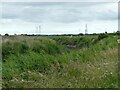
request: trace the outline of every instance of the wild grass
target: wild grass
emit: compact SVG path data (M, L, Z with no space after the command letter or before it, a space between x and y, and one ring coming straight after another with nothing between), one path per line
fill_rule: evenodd
M74 37L17 37L3 37L3 53L2 51L3 57L3 87L6 88L10 87L14 88L18 87L25 88L33 88L37 87L42 88L68 88L72 87L77 88L114 88L118 87L117 64L118 55L117 52L117 36L111 36L105 37L99 40L97 36ZM73 48L69 48L65 45L69 45L67 44L77 45L77 47Z

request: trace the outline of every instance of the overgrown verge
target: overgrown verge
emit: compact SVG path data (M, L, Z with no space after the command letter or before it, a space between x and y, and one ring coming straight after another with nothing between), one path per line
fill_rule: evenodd
M69 41L68 37L63 39L58 40L45 38L44 39L36 38L34 38L33 42L32 40L28 42L25 40L24 42L22 39L22 43L26 45L25 49L23 49L23 44L16 45L16 41L12 41L11 44L14 46L8 46L9 48L5 50L10 49L11 53L10 51L8 54L4 54L6 55L3 60L3 82L4 80L3 86L6 87L27 87L32 83L36 83L32 86L35 87L83 87L81 88L88 87L117 87L117 79L115 68L115 64L113 67L111 62L115 63L116 65L117 59L116 52L117 44L117 36L109 36L98 40L98 37L91 37L90 39L87 37L83 37L81 38L85 38L83 42L86 46L87 44L86 42L90 43L88 46L83 49L68 50L64 45L73 43L81 45L82 39L78 37L74 37L76 38L71 40L73 40L73 42ZM101 74L103 74L105 70L111 70L107 76L105 75L101 81L99 80L103 77L99 78ZM89 66L85 66L89 64L87 63L91 63L89 65L95 64L94 69L91 68L89 71ZM101 68L103 73L96 72L97 68ZM106 66L103 68L102 64L106 63L104 64L108 63L108 67L106 69ZM21 52L22 49L25 50L25 52ZM92 80L91 81L93 75L95 78ZM10 47L15 48L16 49L11 49L12 48ZM3 43L8 43L8 41ZM114 74L109 74L112 72ZM96 42L95 44L94 43L93 45L94 41ZM101 83L96 83L96 82L100 82ZM79 38L81 41L80 43ZM15 85L13 84L18 83ZM95 40L97 40L97 43ZM76 41L78 40L79 42ZM94 71L93 73L92 70ZM105 82L103 81L106 80ZM84 82L83 84L81 83Z

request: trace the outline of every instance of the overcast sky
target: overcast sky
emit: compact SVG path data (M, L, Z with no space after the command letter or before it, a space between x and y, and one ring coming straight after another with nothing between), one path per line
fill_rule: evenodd
M41 25L41 33L44 34L53 34L74 33L72 34L84 33L85 31L85 26L87 23L88 27L88 33L101 33L106 31L109 32L113 32L118 30L118 3L114 2L70 2L3 2L1 6L0 4L0 9L2 9L2 17L0 21L0 33L3 34L7 33L12 34L30 33L30 34L34 33L38 33L38 30L35 28L39 25Z

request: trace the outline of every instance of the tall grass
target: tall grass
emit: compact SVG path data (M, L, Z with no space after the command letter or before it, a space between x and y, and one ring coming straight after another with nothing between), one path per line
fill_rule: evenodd
M33 87L31 88L38 87L74 87L87 88L94 87L92 88L103 87L101 88L107 87L112 88L117 87L117 66L116 68L117 62L117 36L111 36L105 37L101 39L95 36L87 36L85 37L71 37L73 38L67 37L18 37L20 38L16 37L7 38L7 37L3 38L3 69L3 86L6 87ZM69 44L74 44L78 46L73 49L69 48L65 45ZM11 42L11 38L15 38L12 40ZM19 41L17 40L15 39L19 39Z

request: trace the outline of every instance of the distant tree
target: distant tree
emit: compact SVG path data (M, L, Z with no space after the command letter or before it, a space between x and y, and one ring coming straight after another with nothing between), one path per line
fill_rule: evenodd
M91 34L94 35L98 35L95 33Z
M6 32L5 36L9 36L8 32L7 34Z
M27 36L27 34L21 34L21 36Z
M85 35L83 33L79 33L80 37L81 36Z
M120 35L120 31L117 31L116 34L119 35Z
M104 33L107 34L107 32Z
M16 36L18 34L13 34Z

